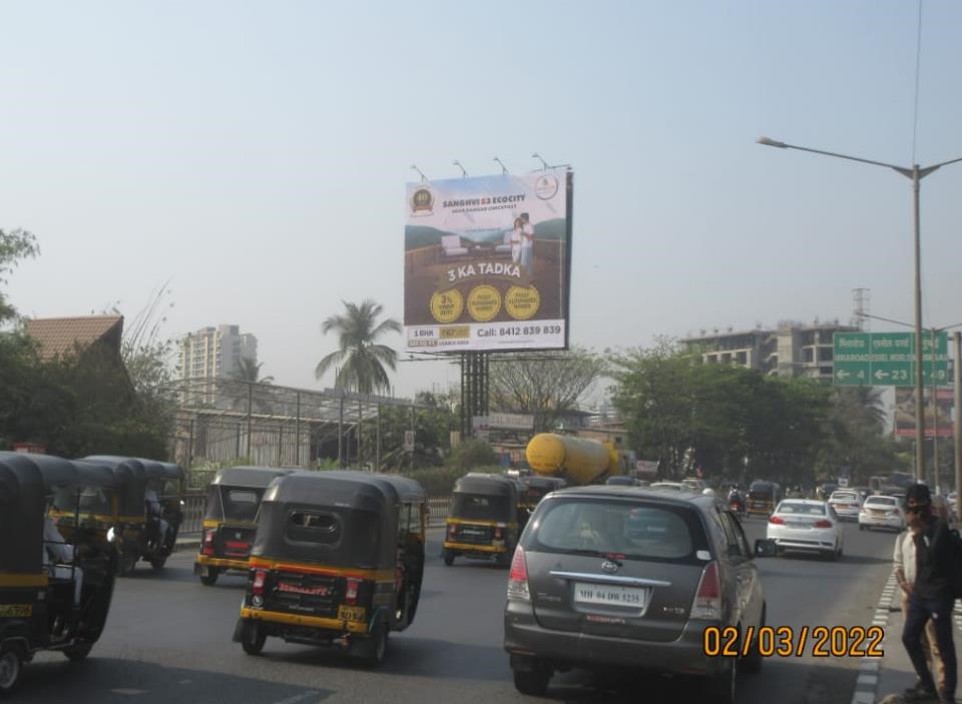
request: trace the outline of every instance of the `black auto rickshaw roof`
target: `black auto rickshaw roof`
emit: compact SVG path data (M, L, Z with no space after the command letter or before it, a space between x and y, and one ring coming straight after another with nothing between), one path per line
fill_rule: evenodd
M59 489L77 486L111 486L113 481L104 467L85 462L77 462L55 456L0 451L0 537L0 572L40 572L41 563L43 523L47 504L47 498Z
M336 506L361 510L380 511L386 506L402 502L422 502L426 499L424 490L417 481L397 476L347 470L327 471L300 471L275 479L264 494L263 502L274 502Z
M552 488L554 489L566 487L566 481L560 477L549 477L538 475L525 476L520 478L521 483L528 486L542 488Z
M283 468L276 468L252 466L238 466L219 470L210 485L219 485L246 488L265 488L275 479L280 476L284 476L298 470Z
M124 498L122 512L129 515L136 515L144 513L144 498L148 483L153 480L166 480L179 482L184 479L185 474L182 468L175 464L150 459L103 455L83 457L82 461L108 466L122 481Z
M276 478L264 492L258 517L257 532L251 554L255 557L265 557L339 566L386 568L396 563L399 511L401 503L424 503L426 496L424 490L416 481L396 476L345 470L329 471L300 471ZM344 522L344 528L334 542L322 543L299 537L291 526L299 514L312 512L327 513Z
M516 480L498 475L478 473L470 473L457 480L454 489L454 493L476 494L481 495L511 496L518 492L518 484Z

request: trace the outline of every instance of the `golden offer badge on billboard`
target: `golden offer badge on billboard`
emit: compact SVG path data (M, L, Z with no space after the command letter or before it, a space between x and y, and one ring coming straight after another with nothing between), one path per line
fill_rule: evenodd
M464 303L461 293L455 289L442 292L435 292L432 296L430 302L430 307L432 315L437 322L442 323L451 323L457 320L462 314Z
M501 297L499 292L495 287L488 285L481 285L472 289L468 295L467 302L468 312L473 319L480 322L487 322L495 318L499 312L501 307Z
M534 316L538 311L540 304L540 295L537 289L533 286L525 287L511 286L508 290L505 296L505 307L508 313L512 318L520 320L527 320Z

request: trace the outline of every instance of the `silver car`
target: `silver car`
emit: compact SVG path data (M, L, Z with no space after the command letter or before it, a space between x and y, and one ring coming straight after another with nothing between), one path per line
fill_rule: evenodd
M736 627L738 634L756 633L765 622L765 604L753 552L737 518L718 497L629 487L597 486L559 490L545 497L531 517L512 559L504 621L504 642L518 691L526 694L543 695L554 672L573 668L604 669L617 667L640 671L702 676L711 691L711 700L730 704L735 698L736 673L759 671L762 662L755 637L746 650L747 654L736 668L736 658L706 655L706 628Z

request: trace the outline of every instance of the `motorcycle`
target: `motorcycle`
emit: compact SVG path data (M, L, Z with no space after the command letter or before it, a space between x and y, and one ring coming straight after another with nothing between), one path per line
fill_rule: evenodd
M746 507L745 503L743 499L739 497L734 497L729 500L731 510L735 512L740 518L744 518L746 514Z

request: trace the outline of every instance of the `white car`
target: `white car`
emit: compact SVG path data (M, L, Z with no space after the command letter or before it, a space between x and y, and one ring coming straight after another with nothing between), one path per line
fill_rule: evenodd
M774 542L778 553L787 551L814 552L834 560L843 554L844 532L838 516L827 502L812 500L788 499L780 502L768 521L766 537Z
M853 490L836 490L831 496L828 501L840 518L845 519L858 520L861 507L861 499L858 493Z
M894 529L900 532L906 529L906 517L895 497L877 495L868 497L863 504L858 516L859 529L864 530L877 527L882 528Z
M659 489L677 491L681 492L686 491L691 491L691 489L683 483L679 482L663 481L665 482L660 482L652 483L648 488L655 489Z

